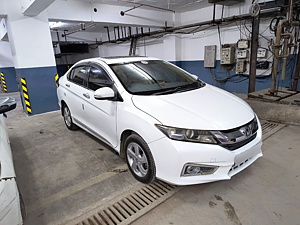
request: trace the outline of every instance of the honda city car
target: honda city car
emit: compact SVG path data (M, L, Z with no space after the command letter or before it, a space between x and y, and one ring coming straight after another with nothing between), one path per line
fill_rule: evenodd
M177 185L186 185L203 183L229 179L234 175L246 168L261 156L262 132L259 120L249 105L239 98L225 91L203 82L196 76L191 74L168 62L159 59L147 57L116 57L112 58L93 58L80 61L71 67L66 74L59 79L57 92L60 108L67 128L74 131L78 126L98 138L118 152L121 158L125 158L131 172L138 181L145 183L151 183L155 178Z

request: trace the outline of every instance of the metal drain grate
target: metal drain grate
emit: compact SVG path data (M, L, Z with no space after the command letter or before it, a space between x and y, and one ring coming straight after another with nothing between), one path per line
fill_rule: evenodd
M281 129L286 125L284 124L273 123L271 122L265 121L261 121L262 131L263 140L264 140L272 135Z
M123 197L109 206L104 208L88 218L76 224L79 225L120 225L129 224L147 212L173 195L182 188L180 187L164 183L161 181L157 181L153 183L148 185L144 185L141 188L130 193L126 193L126 197Z

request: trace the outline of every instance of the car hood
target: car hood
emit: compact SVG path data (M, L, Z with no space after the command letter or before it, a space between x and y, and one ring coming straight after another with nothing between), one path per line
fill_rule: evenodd
M142 96L134 95L132 98L132 102L137 108L154 117L164 125L168 126L193 129L214 130L225 130L234 128L242 125L250 121L254 118L254 113L247 103L232 94L207 84L206 86L195 90L165 95Z

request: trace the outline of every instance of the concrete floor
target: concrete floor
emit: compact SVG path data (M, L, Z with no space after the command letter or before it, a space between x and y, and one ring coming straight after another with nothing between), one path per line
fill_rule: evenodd
M235 176L231 180L199 185L190 186L186 187L163 203L133 223L133 225L173 224L175 225L188 224L207 225L205 224L236 225L261 225L265 224L292 225L300 225L300 151L299 144L300 126L287 126L276 133L264 141L263 146L263 151L264 157L261 158L248 168Z
M17 176L17 180L25 202L27 213L27 219L24 225L41 225L64 224L75 218L107 203L112 199L139 184L126 169L125 163L112 151L102 143L82 130L71 132L65 126L59 111L29 117L23 114L20 101L18 108L8 113L7 125L9 132ZM264 141L263 146L264 157L260 159L248 168L235 176L231 180L199 185L188 186L183 188L176 194L134 222L133 225L146 224L266 224L300 224L300 171L300 157L299 144L300 126L288 125ZM19 93L9 94L19 99Z
M7 113L7 126L10 138L18 184L25 203L27 214L25 225L63 224L87 211L91 210L117 195L129 189L138 183L127 170L125 162L118 157L113 151L92 136L82 130L73 132L68 130L59 111L33 116L28 116L24 114L22 110L20 100L18 100L18 108L13 111ZM19 95L16 93L9 95L19 99Z

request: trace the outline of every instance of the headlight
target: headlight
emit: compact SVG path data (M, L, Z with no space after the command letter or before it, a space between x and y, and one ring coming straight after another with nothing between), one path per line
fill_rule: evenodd
M156 127L161 131L168 137L171 139L175 140L184 141L194 142L203 143L218 144L218 142L214 136L210 131L198 130L187 129L170 127L162 125L156 124Z

